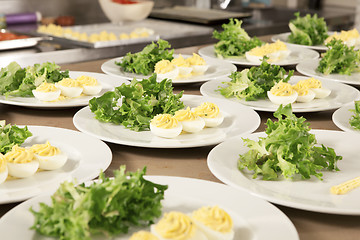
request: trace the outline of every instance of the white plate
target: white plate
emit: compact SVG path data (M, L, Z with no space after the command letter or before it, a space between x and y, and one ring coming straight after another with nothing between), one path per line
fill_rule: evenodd
M343 84L335 82L330 81L322 80L323 87L331 90L331 94L327 97L323 99L315 99L308 103L296 103L292 104L293 112L313 112L330 110L339 108L343 105L356 100L360 99L360 92L353 87ZM212 97L223 99L226 99L246 105L256 110L263 111L268 111L272 112L277 110L278 106L270 101L268 98L254 101L248 101L241 99L235 97L227 98L221 95L219 91L214 91L220 86L225 87L226 85L221 83L223 82L232 80L229 78L227 79L217 80L205 83L201 86L200 91L202 95ZM289 83L293 84L302 79L306 79L308 77L297 76L293 76L289 82Z
M217 178L223 182L239 189L245 190L259 197L274 203L290 207L311 211L335 214L354 215L360 215L360 207L359 203L360 195L360 189L356 189L344 195L334 195L330 193L330 187L341 183L359 176L360 170L358 148L353 144L360 142L360 135L352 133L339 131L317 130L312 130L316 137L318 143L334 149L337 155L344 157L338 162L339 172L323 171L323 181L318 180L315 176L308 180L287 181L289 180L267 181L252 178L252 173L248 171L239 171L237 168L237 162L240 154L244 154L248 149L243 143L241 138L235 138L224 142L215 147L208 155L208 166L210 170ZM266 133L262 132L243 136L242 138L249 138L255 140L259 137L265 137Z
M119 86L123 83L129 82L126 80L106 75L107 74L89 72L69 71L69 76L72 78L76 78L83 75L92 77L96 78L103 88L99 94L92 96L82 96L77 98L69 99L61 101L53 102L43 102L39 100L34 97L6 97L0 94L0 103L18 106L28 107L35 108L64 108L73 107L84 106L88 105L89 100L95 96L102 96L105 92L115 89L113 88Z
M202 75L192 76L188 78L178 79L172 80L173 84L184 84L202 82L208 81L230 75L232 72L237 70L236 66L226 61L204 57L204 59L209 66L208 70ZM126 72L122 70L120 66L116 65L115 62L121 62L122 57L109 60L102 64L101 68L103 72L110 75L124 78L130 80L134 78L139 79L149 78L151 75L144 76L144 75ZM185 58L191 57L191 55L181 55ZM174 54L175 59L180 55Z
M145 178L156 183L169 185L169 189L165 191L165 198L163 201L163 212L178 211L188 213L204 206L212 206L217 205L229 213L233 220L235 235L234 239L248 240L259 239L298 240L299 238L297 231L287 216L271 204L265 201L250 195L243 191L239 191L223 184L201 180L188 178L160 176L146 176ZM0 230L2 237L8 240L19 239L23 240L40 239L49 239L41 236L34 231L29 229L33 225L34 218L28 209L32 207L37 211L39 202L51 203L49 195L44 195L29 200L17 206L4 215L0 220ZM131 229L129 233L113 238L120 240L129 239L130 235L138 229ZM149 231L149 227L141 229ZM100 237L95 239L101 239Z
M217 144L228 138L245 133L249 133L255 131L258 127L260 123L260 117L255 111L250 108L237 103L233 103L225 100L193 95L183 95L182 100L186 106L194 107L198 106L202 103L208 101L212 102L218 105L225 118L222 124L214 128L206 128L197 133L181 133L178 137L171 139L167 139L155 136L149 131L145 131L137 132L127 129L121 125L117 125L110 123L99 122L94 116L89 107L86 107L80 110L74 115L73 122L77 129L85 133L96 137L108 142L132 146L156 148L180 148L197 147Z
M360 86L360 73L353 73L350 75L336 74L332 74L326 75L316 71L317 68L319 64L320 59L315 59L317 60L310 60L299 63L296 67L296 70L300 73L307 76L314 77L320 80L329 80L348 84Z
M319 53L313 50L300 48L298 47L288 46L288 49L292 51L291 52L289 56L285 59L281 61L272 63L273 64L283 66L288 66L295 65L302 61L312 59L316 59L319 57ZM261 64L259 63L255 63L248 61L245 56L241 57L232 57L224 58L224 60L228 61L234 64L248 66L258 66ZM209 57L215 59L219 59L216 55L215 51L214 50L214 45L210 45L199 49L199 54L203 57Z
M290 43L288 42L288 38L291 33L289 32L285 32L287 33L276 34L278 35L273 35L271 38L272 41L275 42L278 40L282 41L283 42L289 46L301 47L304 48L311 49L319 51L326 51L327 49L328 48L324 45L317 45L311 46L298 44ZM334 34L334 32L328 32L329 36L330 35Z
M355 105L353 101L352 103L345 105L334 112L332 116L332 119L335 125L344 131L353 132L359 134L360 134L360 130L357 130L350 125L349 121L352 115L353 117L354 113L355 112L350 111L350 109L354 110L355 109Z
M53 145L57 146L68 155L68 159L65 165L59 169L51 171L43 171L35 173L33 176L25 179L18 179L10 180L0 184L0 204L21 201L58 187L61 182L75 178L80 183L90 180L98 176L101 170L105 171L111 162L112 158L112 153L108 146L104 143L97 139L76 131L60 128L41 126L28 126L29 131L34 135L27 139L22 146L30 146L34 144L44 143L48 140Z

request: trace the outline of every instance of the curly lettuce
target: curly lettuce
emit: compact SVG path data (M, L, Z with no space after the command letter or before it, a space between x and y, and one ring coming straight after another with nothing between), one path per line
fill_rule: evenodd
M15 125L8 124L6 125L4 120L0 122L0 153L5 154L10 151L14 145L20 145L25 142L26 139L32 136L32 133L29 131L27 125L23 128L19 127Z
M231 18L228 24L222 24L223 31L221 33L214 29L213 37L218 40L214 47L216 55L221 58L224 57L239 57L243 56L248 51L256 47L264 44L265 43L255 37L251 38L241 26L242 22L241 20Z
M319 18L316 13L312 16L309 14L303 17L300 17L300 13L296 11L295 15L295 19L290 20L289 25L291 32L288 38L288 42L292 43L311 46L315 45L319 45L323 44L325 40L328 36L328 28L324 18Z
M359 130L360 130L360 101L355 101L354 104L354 109L350 109L350 111L354 113L349 120L349 123L354 129Z
M324 145L316 146L317 142L314 134L310 133L309 124L304 117L297 118L292 112L291 104L284 106L280 105L278 109L274 114L278 121L267 120L265 133L267 137L260 137L258 141L247 139L243 139L244 143L250 150L245 153L239 155L238 166L239 170L247 169L254 172L253 178L257 178L260 174L263 180L275 180L282 176L286 179L291 179L298 175L303 179L308 179L313 175L322 181L322 174L320 171L324 169L338 171L337 162L343 158L337 155L333 149Z

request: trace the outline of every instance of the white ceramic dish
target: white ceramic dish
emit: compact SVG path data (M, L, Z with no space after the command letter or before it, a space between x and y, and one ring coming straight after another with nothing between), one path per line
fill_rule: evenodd
M288 38L291 33L290 32L286 32L286 33L277 34L272 36L271 39L274 43L275 42L278 40L282 41L283 42L289 46L294 46L299 47L316 50L319 51L326 51L327 49L328 48L324 45L317 45L311 46L298 44L290 43L288 42ZM328 32L329 35L331 35L335 32Z
M352 73L351 75L333 74L326 75L316 71L317 68L319 64L320 59L315 59L317 60L310 60L299 63L296 67L296 70L300 73L304 75L317 78L320 80L328 80L354 85L360 86L360 73Z
M76 98L59 101L53 102L43 102L39 100L34 97L7 97L0 94L0 103L11 105L27 107L36 108L66 108L84 106L88 105L88 101L94 96L83 96ZM105 74L89 72L73 71L69 71L69 76L72 78L76 78L83 75L92 77L96 78L103 88L100 93L95 96L102 96L105 92L115 89L113 88L119 86L123 83L129 82L128 81L117 77L109 76Z
M312 130L316 137L318 144L323 144L334 149L337 155L344 157L337 164L340 171L337 172L323 171L323 182L314 177L308 180L286 181L288 180L268 181L252 178L252 173L247 171L239 171L237 167L237 162L240 154L244 153L249 149L245 147L241 138L234 138L224 142L215 147L209 154L207 159L209 169L218 179L227 184L236 188L244 190L254 195L274 203L294 208L325 213L351 215L360 215L360 207L358 203L360 196L360 189L356 189L344 195L332 195L330 192L330 187L341 183L359 176L360 166L358 156L358 149L354 143L360 142L360 135L352 133L339 131L319 130ZM241 136L244 138L249 138L254 140L267 135L263 132Z
M165 193L165 198L163 201L163 212L175 211L190 212L204 206L210 206L217 205L229 213L232 218L234 223L235 239L240 239L244 240L257 239L298 240L299 238L297 231L287 216L271 204L263 200L250 195L243 191L239 191L223 184L201 180L188 178L160 176L146 176L145 178L151 181L161 184L165 184L169 186ZM29 228L33 223L33 215L27 210L31 207L37 210L39 202L50 203L50 195L44 195L29 200L19 205L11 210L0 219L0 230L3 237L10 240L15 239L29 240L33 239L44 238ZM129 239L130 235L138 229L132 229L129 233L113 238L120 240ZM263 223L266 219L266 224Z
M145 131L137 132L127 129L121 125L117 125L110 123L106 123L98 121L88 107L81 109L74 115L73 122L76 128L83 132L108 142L132 146L156 148L180 148L197 147L217 144L228 138L242 134L252 132L256 130L260 123L260 117L255 111L248 107L240 104L218 99L193 95L184 95L181 100L184 102L185 106L195 107L206 101L212 102L218 105L225 118L222 124L214 128L206 128L197 133L181 133L178 137L171 139L167 139L155 136L149 131Z
M70 180L76 178L79 183L90 180L98 176L101 170L105 171L110 164L112 159L112 155L111 151L107 145L101 141L95 138L76 131L60 128L41 126L28 126L29 131L34 135L27 139L22 146L30 146L34 144L44 143L48 140L52 144L58 147L68 155L68 159L64 166L58 170L37 172L31 177L24 179L16 179L6 181L0 185L0 204L21 201L26 199L54 189L62 182L66 180Z
M337 127L344 131L353 132L359 134L360 134L360 130L357 130L350 125L349 121L352 115L353 117L354 113L349 110L354 110L355 106L353 101L352 103L345 105L334 112L332 116L332 120Z
M315 112L336 109L347 103L360 99L360 92L356 88L343 84L335 82L325 80L321 80L323 87L328 88L332 91L328 97L321 99L315 99L308 103L296 103L292 104L293 112ZM226 99L246 105L256 110L263 111L268 111L273 112L277 110L278 106L270 101L268 98L254 101L247 101L234 97L230 98L226 98L217 91L214 91L220 86L227 86L221 82L230 81L230 78L226 78L228 79L217 80L205 83L201 86L200 91L202 95L222 99ZM306 79L308 77L297 76L293 76L289 82L293 84L302 79Z
M309 49L305 49L297 47L292 46L288 46L288 49L292 51L291 52L289 56L285 59L281 61L272 63L277 65L284 66L290 66L295 65L302 61L310 59L316 59L319 57L319 53L313 50ZM233 57L225 58L223 59L237 65L250 66L258 66L261 64L259 63L255 63L248 61L245 56L241 57ZM203 57L209 57L215 59L219 59L216 55L216 54L214 50L214 45L210 45L199 49L199 54Z
M187 84L208 81L224 77L230 75L232 72L237 70L236 66L226 61L218 59L213 59L205 57L204 59L209 66L208 70L202 75L192 76L188 78L173 79L173 84ZM134 78L141 79L150 77L150 75L146 76L138 74L126 72L121 69L120 66L116 65L115 62L121 62L122 57L109 60L102 64L101 68L103 72L112 76L122 77L126 79L131 80ZM189 55L181 55L185 58L192 57ZM175 59L180 55L174 54Z

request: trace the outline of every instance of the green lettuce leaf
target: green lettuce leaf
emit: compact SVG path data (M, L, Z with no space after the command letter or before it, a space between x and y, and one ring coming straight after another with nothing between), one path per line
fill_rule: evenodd
M3 155L10 151L14 145L18 145L20 146L25 140L31 136L32 136L32 134L28 129L26 125L23 129L15 125L8 124L6 125L2 123L0 126L0 151Z
M360 101L355 101L354 104L354 109L350 109L350 111L354 113L349 120L349 123L354 129L359 130L360 130Z

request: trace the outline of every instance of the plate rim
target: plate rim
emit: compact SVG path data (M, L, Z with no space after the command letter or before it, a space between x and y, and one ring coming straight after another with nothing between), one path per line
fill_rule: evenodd
M261 193L257 192L242 186L238 185L232 181L223 176L218 170L214 169L213 162L212 158L216 151L223 146L229 143L229 141L225 141L212 149L209 153L207 159L207 165L212 174L218 179L224 183L228 185L247 192L255 196L276 204L296 209L304 210L313 212L322 213L342 215L355 216L360 216L360 209L354 212L354 211L347 209L339 209L331 207L327 207L311 205L305 203L291 202ZM336 130L312 129L309 131L315 135L324 134L328 132L335 134L345 134L352 135L357 138L360 138L357 134L353 133ZM255 136L255 137L259 136L262 137L266 135L264 131L260 132L257 132L245 135L243 137ZM240 140L235 138L232 140ZM242 173L238 170L239 174Z
M344 118L345 117L351 117L352 115L349 110L355 108L354 106L354 102L344 105L335 111L334 112L332 115L332 120L335 125L340 129L346 132L350 132L358 134L360 134L360 131L353 128L352 127L349 123L349 119L348 118L347 124L349 125L345 125L341 123L343 122L339 120L339 117L343 115L341 114L345 114Z
M163 148L163 149L167 148L171 149L172 148L191 148L209 146L215 145L220 142L224 141L224 139L220 141L218 140L207 143L199 142L198 144L176 145L163 146L151 144L145 144L137 143L132 141L131 143L127 141L115 141L106 137L100 136L85 129L77 122L80 114L84 111L90 111L88 105L75 113L73 119L73 123L76 128L80 131L87 134L100 139L104 141L122 145L132 146L136 147L155 148L159 149ZM248 128L246 132L240 134L254 132L259 127L261 123L261 119L258 113L254 110L247 106L237 103L233 104L237 105L244 109L248 110L248 113L252 113L256 121L254 123L252 128ZM217 99L210 97L199 95L184 94L183 97L188 98L193 98L193 97L197 98L214 99L214 101L222 102L225 104L227 100ZM225 139L230 138L226 135ZM113 124L111 123L104 123L107 124ZM121 127L121 125L118 126Z
M290 32L283 32L285 33L275 34L271 36L271 40L272 42L276 42L278 40L282 41L289 46L294 46L311 49L318 51L326 51L328 48L324 45L314 45L310 46L308 45L304 45L292 43L279 39L279 37L285 37L290 35L292 33ZM328 31L328 34L334 34L334 31Z

